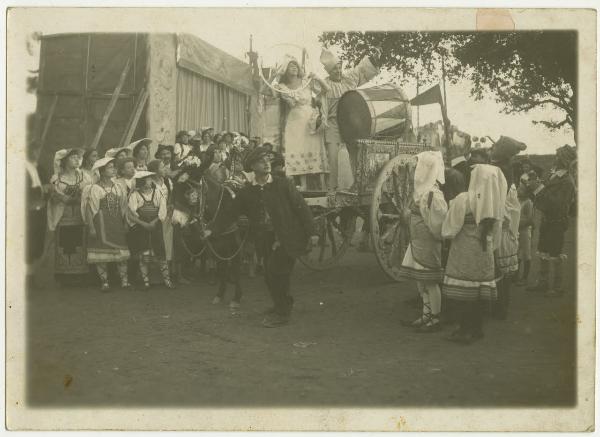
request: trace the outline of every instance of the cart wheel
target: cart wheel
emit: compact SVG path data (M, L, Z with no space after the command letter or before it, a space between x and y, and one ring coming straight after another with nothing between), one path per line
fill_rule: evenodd
M397 281L403 280L398 273L409 243L408 217L412 201L414 171L416 164L416 155L398 155L384 165L378 176L373 194L370 214L371 236L374 251L381 267L390 278Z
M332 268L342 257L350 245L355 232L357 215L355 211L350 208L327 210L320 208L314 208L313 212L316 234L312 239L310 252L300 258L300 261L309 268L315 270L326 270Z

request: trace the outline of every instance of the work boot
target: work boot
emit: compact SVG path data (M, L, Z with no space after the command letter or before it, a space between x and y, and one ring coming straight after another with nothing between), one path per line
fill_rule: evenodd
M560 258L556 258L558 259L553 260L554 266L554 280L552 289L556 294L560 295L564 294L563 283L563 260Z
M549 282L549 260L542 259L540 262L539 278L537 282L534 286L527 287L527 291L534 292L544 293L548 291L549 287L548 288Z

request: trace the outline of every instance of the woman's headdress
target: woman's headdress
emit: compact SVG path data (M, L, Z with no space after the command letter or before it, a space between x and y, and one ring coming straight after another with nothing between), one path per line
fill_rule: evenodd
M419 202L422 196L430 192L437 182L444 184L445 182L445 169L442 152L440 151L426 151L418 154L414 177L414 187L413 198L415 202Z
M502 220L504 215L506 196L507 196L507 182L500 168L496 166L485 164L476 164L471 173L468 192L470 209L478 225L483 219L490 218L498 220Z

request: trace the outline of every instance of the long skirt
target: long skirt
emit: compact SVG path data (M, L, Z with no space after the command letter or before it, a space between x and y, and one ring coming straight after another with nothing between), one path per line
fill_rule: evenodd
M122 262L130 259L130 254L126 240L126 228L120 213L114 216L101 208L94 218L94 226L96 233L95 237L90 236L88 240L88 246L87 257L88 263L103 263Z
M46 208L43 208L39 210L31 210L27 211L27 224L26 233L27 237L26 256L26 264L32 264L36 261L43 255L47 222Z
M136 225L130 228L128 241L131 252L140 259L146 262L152 262L158 260L165 260L165 249L162 225L159 222L150 232L139 225Z
M87 262L87 231L82 219L79 204L65 206L63 215L56 228L55 235L55 273L61 275L77 275L86 274L90 271Z
M435 239L430 232L420 215L415 214L411 214L410 219L410 230L411 240L405 255L399 272L404 278L422 281L441 282L443 278L444 274L441 264L441 241Z
M453 240L451 245L443 282L442 293L447 298L460 301L476 301L481 300L492 301L497 299L497 292L495 280L493 248L490 240L484 252L480 239L480 231L478 226L465 219L465 225Z
M497 261L500 272L503 276L507 277L516 273L519 267L518 256L519 244L518 237L513 236L508 230L503 229L502 232L500 246Z

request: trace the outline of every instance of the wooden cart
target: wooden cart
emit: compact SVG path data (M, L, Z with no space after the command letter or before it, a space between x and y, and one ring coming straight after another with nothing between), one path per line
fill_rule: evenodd
M400 280L398 269L401 264L409 242L407 222L406 218L412 202L413 180L417 154L428 148L422 144L401 142L393 139L361 139L356 142L358 149L355 177L355 191L339 191L323 196L313 192L303 192L304 196L313 213L318 236L313 242L311 251L300 260L310 268L317 270L329 269L338 263L350 246L357 229L357 218L361 217L368 226L372 246L380 266L391 279Z

